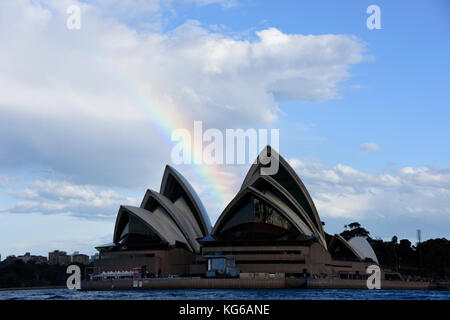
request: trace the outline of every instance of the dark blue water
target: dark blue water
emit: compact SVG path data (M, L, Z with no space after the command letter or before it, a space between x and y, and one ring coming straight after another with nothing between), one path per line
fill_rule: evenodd
M296 290L292 289L282 290L221 290L209 289L187 290L151 290L95 291L83 292L66 289L44 289L40 290L22 290L0 291L0 300L110 300L218 300L305 300L419 300L450 300L450 291L396 290L341 290L335 289L313 290Z

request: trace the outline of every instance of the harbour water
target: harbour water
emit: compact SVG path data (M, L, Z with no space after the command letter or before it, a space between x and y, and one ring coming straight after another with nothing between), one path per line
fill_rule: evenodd
M42 289L38 290L12 290L0 291L0 300L450 300L450 291L414 290L353 290L347 289L343 290L335 289L311 290L296 290L292 289L280 290L218 290L208 289L186 290L131 290L99 291L80 291L65 289Z

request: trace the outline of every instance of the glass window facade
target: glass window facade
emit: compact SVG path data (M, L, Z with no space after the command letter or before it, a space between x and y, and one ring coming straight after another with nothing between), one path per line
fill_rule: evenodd
M303 222L307 226L311 229L314 227L304 216L297 207L293 205L290 199L289 200L285 194L285 193L280 192L278 188L274 186L266 180L262 179L261 178L258 182L253 185L255 188L264 193L267 191L271 193L277 197L278 199L282 200L284 204L288 206L291 210L297 214L297 215Z
M150 247L163 245L164 243L157 234L152 231L147 225L137 218L129 214L125 214L122 218L119 225L119 244L126 247L128 249L142 249Z
M218 232L219 236L225 240L292 240L298 238L299 233L295 227L281 214L277 210L267 203L251 195L246 195L236 207L234 212L230 213L230 218L225 222Z

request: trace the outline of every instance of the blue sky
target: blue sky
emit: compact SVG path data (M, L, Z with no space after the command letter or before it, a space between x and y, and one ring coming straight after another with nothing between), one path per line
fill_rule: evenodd
M120 204L138 204L146 188L158 189L164 165L170 163L169 150L164 150L150 123L159 121L154 110L166 115L177 114L188 122L201 119L210 128L280 128L280 153L289 160L309 189L329 233L341 232L344 224L359 220L374 236L388 239L394 235L415 241L416 229L422 229L423 238L450 237L450 148L449 144L450 94L450 4L446 1L266 1L217 0L143 1L11 1L0 3L0 40L4 49L0 56L0 236L0 254L45 253L54 249L92 253L96 244L111 241L115 215ZM192 182L215 222L224 204L217 204L204 180L188 167L181 167L182 171ZM221 167L226 200L231 200L248 167ZM66 9L71 4L81 5L82 28L77 32L65 29ZM381 30L368 30L366 8L374 3L381 8ZM145 113L140 103L151 110ZM284 44L276 44L282 37Z

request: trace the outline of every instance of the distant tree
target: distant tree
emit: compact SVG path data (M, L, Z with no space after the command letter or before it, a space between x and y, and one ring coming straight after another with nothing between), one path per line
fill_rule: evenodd
M353 230L354 229L359 228L362 226L357 222L352 222L354 223L350 223L348 226L349 228Z
M382 267L386 267L394 269L396 265L397 260L396 257L395 248L392 244L391 242L386 242L381 239L377 238L379 239L369 239L369 243L370 243Z
M66 267L57 265L49 265L46 263L41 264L25 263L21 260L17 260L7 264L2 263L0 275L0 288L25 287L45 286L54 285L64 285L66 278Z
M419 250L422 256L423 265L424 271L427 275L437 279L450 277L450 240L443 238L439 238L437 239L430 239L417 245L417 250Z
M368 238L370 233L365 229L357 222L353 222L349 224L344 226L344 228L347 229L340 234L344 239L348 240L356 236L360 236L363 237Z
M407 239L401 239L399 243L397 252L400 260L403 266L413 266L417 265L418 261L416 252L411 245L411 242Z
M401 239L399 244L400 244L401 247L407 249L411 249L412 251L411 242L407 239Z
M386 268L396 270L405 275L417 276L436 279L450 279L450 241L444 238L432 239L419 243L415 246L407 239L402 239L399 241L398 237L394 235L390 241L384 241L380 238L371 238L368 231L361 226L358 222L353 222L344 226L345 230L340 235L347 240L357 236L362 236L366 238L372 247L382 268Z
M393 249L391 249L392 251L394 260L393 261L393 265L394 269L398 271L399 266L399 262L400 260L398 254L398 237L394 235L392 238L390 244L389 242L389 246Z

